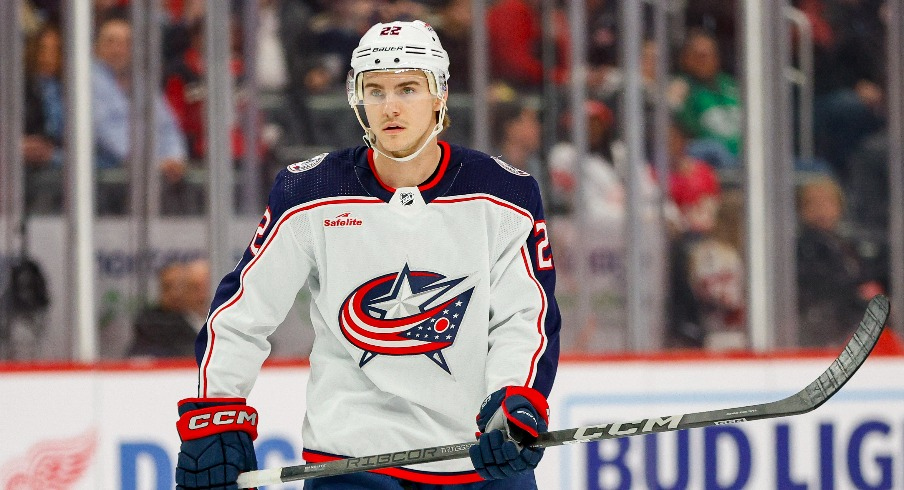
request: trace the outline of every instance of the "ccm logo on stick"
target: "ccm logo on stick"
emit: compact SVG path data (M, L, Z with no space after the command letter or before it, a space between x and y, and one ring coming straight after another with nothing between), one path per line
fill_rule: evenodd
M211 424L220 426L222 425L241 424L248 423L252 426L256 426L257 422L257 412L252 412L229 410L224 410L212 414L208 413L196 415L189 419L188 428L192 430L201 429Z
M675 415L670 417L645 419L633 422L605 424L577 428L572 437L575 441L569 441L565 443L575 443L600 438L607 434L614 437L626 436L641 433L658 432L666 429L655 430L658 427L667 427L669 431L677 429L684 415Z

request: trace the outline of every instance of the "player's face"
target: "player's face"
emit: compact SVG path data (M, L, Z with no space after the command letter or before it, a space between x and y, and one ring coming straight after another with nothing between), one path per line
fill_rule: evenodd
M400 158L415 152L430 135L436 123L436 112L440 109L442 101L430 92L427 76L422 70L411 70L399 72L368 72L363 75L363 103L368 123L376 138L378 148Z

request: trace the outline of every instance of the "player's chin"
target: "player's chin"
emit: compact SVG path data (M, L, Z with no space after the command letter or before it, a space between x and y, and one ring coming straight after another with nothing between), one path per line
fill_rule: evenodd
M384 151L389 153L397 157L404 157L413 152L413 144L408 139L394 138L389 138L380 141L381 145Z

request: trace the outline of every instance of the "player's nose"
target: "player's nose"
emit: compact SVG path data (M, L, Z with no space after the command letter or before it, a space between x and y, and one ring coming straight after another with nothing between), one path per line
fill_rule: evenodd
M382 104L383 112L388 115L398 115L401 110L401 104L399 100L394 98L388 98L386 102Z
M383 112L386 114L398 114L402 109L402 102L399 98L394 96L395 95L390 94L382 104L383 108Z

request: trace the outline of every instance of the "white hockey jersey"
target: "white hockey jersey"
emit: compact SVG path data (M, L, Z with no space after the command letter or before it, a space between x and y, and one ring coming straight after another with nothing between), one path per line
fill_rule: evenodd
M311 316L315 332L303 430L304 458L308 463L455 443L474 439L475 416L485 396L508 385L530 386L548 396L557 368L560 319L554 296L555 275L538 186L531 176L480 152L440 142L443 156L436 173L422 186L394 189L382 183L374 170L372 151L363 146L321 156L285 168L277 178L265 213L241 262L218 286L207 323L198 337L199 397L247 397L270 350L267 338L284 319L300 288L307 285L312 293ZM379 471L410 480L440 484L480 481L469 460L463 459Z

